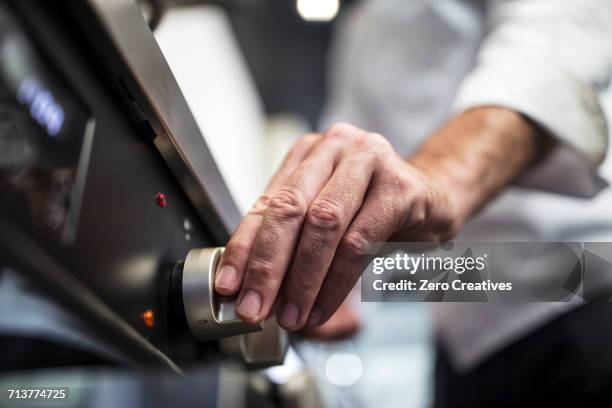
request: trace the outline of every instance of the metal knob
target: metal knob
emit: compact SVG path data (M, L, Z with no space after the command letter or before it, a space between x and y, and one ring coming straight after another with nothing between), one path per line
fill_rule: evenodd
M241 354L244 362L251 366L260 367L266 367L283 364L289 345L288 333L280 327L274 318L266 322L265 328L261 332L249 333L240 336L240 344Z
M289 340L287 332L279 326L274 318L267 320L263 331L249 333L234 337L224 338L219 343L220 348L224 355L238 359L248 366L254 368L264 368L283 364L289 345Z
M263 324L252 325L240 320L235 311L235 298L225 298L215 293L214 286L216 269L224 248L192 249L188 254L182 268L182 297L186 320L190 330L196 339L203 341L218 339L263 330Z

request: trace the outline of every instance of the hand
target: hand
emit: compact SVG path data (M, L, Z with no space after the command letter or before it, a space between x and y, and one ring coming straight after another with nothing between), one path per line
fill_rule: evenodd
M224 295L238 294L237 312L243 320L253 323L264 320L276 307L279 324L290 330L319 326L326 322L343 301L359 277L363 259L371 243L389 241L441 241L450 239L468 218L517 177L536 160L545 157L553 143L548 135L526 117L510 109L484 106L469 110L453 118L439 131L430 137L408 162L400 158L383 136L343 124L335 125L322 135L308 135L297 142L259 200L240 224L230 240L221 261L215 284L217 291Z
M371 243L395 240L436 241L451 239L461 221L456 215L454 204L459 198L452 195L453 190L439 183L418 167L402 159L383 136L343 124L333 125L324 135L308 135L299 140L290 152L262 196L240 224L228 243L218 271L215 286L219 294L232 295L238 292L237 312L243 320L253 323L264 320L278 306L277 318L281 326L290 330L298 330L305 326L318 326L326 322L341 304L360 276L363 258Z

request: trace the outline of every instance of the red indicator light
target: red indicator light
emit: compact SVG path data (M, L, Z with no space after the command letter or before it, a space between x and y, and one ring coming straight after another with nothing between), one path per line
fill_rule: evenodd
M159 207L164 207L167 205L166 198L165 194L164 194L160 192L156 194L155 200L156 202Z

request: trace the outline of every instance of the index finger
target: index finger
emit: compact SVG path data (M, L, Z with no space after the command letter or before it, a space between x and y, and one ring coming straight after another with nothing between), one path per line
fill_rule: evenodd
M269 314L292 257L301 230L304 217L309 206L329 179L333 171L336 159L343 147L342 140L324 140L316 145L309 157L305 159L288 181L271 199L255 241L248 263L247 270L239 297L236 311L242 319L250 323L254 323L264 320Z
M215 280L215 290L222 295L230 296L236 294L240 288L246 267L254 242L263 220L263 214L268 205L269 197L282 186L312 149L321 136L317 134L310 134L301 138L292 148L266 188L265 192L257 201L235 230L227 244L219 265Z

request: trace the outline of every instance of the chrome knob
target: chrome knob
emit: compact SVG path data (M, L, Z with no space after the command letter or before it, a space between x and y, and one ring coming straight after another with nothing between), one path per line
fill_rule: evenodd
M252 325L241 320L235 312L235 298L226 298L217 294L214 289L215 275L219 260L225 248L205 248L192 250L188 253L182 268L182 298L186 320L190 330L196 339L205 341L259 331L263 329L263 324Z
M244 334L240 337L240 344L241 354L244 362L252 366L261 367L266 367L283 364L289 345L288 333L280 327L274 318L266 322L263 331Z
M289 340L288 333L278 325L274 318L270 318L266 323L262 331L248 333L238 336L221 339L219 343L220 349L224 355L240 360L249 367L256 368L264 368L283 364L289 345Z

